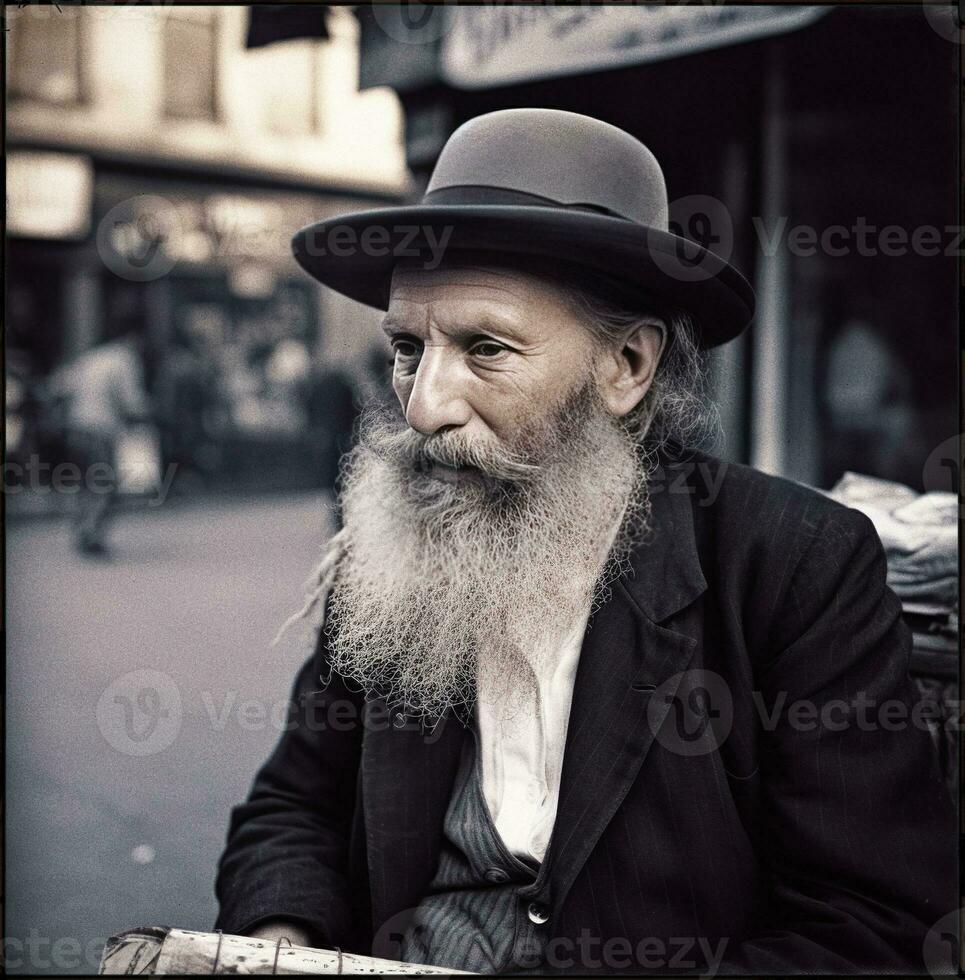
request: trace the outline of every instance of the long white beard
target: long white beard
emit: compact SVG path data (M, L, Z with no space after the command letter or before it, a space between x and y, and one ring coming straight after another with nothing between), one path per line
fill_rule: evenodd
M439 718L449 709L470 711L484 673L488 696L511 695L531 683L534 655L553 648L556 633L603 596L645 526L648 513L646 469L633 439L599 402L589 381L559 407L548 426L514 446L469 444L456 432L425 438L408 427L398 411L382 409L366 415L360 444L348 458L343 480L344 551L337 570L326 622L333 670L414 717ZM476 467L487 475L484 483L447 484L422 472L431 461Z

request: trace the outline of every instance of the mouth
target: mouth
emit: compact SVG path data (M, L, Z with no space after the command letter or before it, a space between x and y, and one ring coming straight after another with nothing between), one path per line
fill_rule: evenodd
M451 466L436 462L431 462L421 468L422 474L432 479L452 485L463 485L468 484L485 485L485 476L478 468L470 466Z

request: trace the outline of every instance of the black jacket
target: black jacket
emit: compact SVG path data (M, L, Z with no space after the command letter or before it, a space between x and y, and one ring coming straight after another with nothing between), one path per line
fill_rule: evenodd
M652 537L634 551L632 572L621 577L589 625L578 668L549 867L538 893L520 899L544 905L550 920L538 928L552 954L525 964L536 972L698 972L710 965L722 973L921 971L926 932L956 906L957 838L955 819L907 671L911 642L896 596L887 588L884 551L869 519L797 484L697 454L661 468L652 484ZM257 776L249 800L235 809L217 883L220 929L241 934L270 916L299 920L321 945L391 956L408 911L418 905L436 869L442 825L465 729L451 718L427 736L372 701L363 725L361 699L328 672L321 646L298 675L290 728Z

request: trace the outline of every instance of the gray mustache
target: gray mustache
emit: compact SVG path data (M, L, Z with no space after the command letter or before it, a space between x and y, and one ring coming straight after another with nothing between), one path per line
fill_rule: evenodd
M376 438L366 440L372 449L388 461L420 471L425 471L435 463L455 468L472 467L493 480L522 483L533 478L540 470L540 465L523 459L516 453L492 444L471 443L462 436L451 433L426 436L408 427L392 432L369 433Z

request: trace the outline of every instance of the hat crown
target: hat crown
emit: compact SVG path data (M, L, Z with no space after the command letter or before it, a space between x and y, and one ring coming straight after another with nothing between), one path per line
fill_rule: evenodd
M595 118L562 110L535 108L499 110L473 118L455 130L443 148L426 190L427 199L434 192L461 187L485 187L543 198L547 204L591 208L651 227L667 231L669 223L666 183L658 160L644 144L623 130Z

